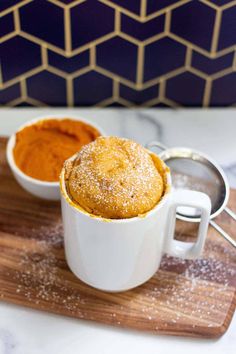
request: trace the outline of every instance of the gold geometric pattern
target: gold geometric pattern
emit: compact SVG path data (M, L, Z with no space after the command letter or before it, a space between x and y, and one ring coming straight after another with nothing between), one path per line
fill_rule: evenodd
M159 104L163 104L172 107L178 107L182 104L168 98L166 91L168 80L187 72L192 74L204 81L204 90L201 105L207 108L210 104L211 94L214 81L236 71L236 44L218 51L218 45L223 13L232 7L236 6L236 1L231 1L220 6L215 3L208 0L198 0L204 5L214 10L215 16L211 46L208 50L178 35L171 30L171 24L173 12L186 4L191 2L191 0L182 0L161 9L150 14L147 14L147 0L140 0L140 10L139 14L133 12L124 7L118 5L114 2L107 0L100 0L99 2L114 10L114 27L112 31L77 48L73 48L72 42L71 23L71 12L73 8L85 2L87 0L78 0L72 1L68 4L58 0L47 0L51 3L63 10L64 18L64 26L65 42L64 49L37 37L23 30L21 25L20 12L21 8L34 1L32 0L24 0L4 10L0 13L0 18L12 13L14 21L14 30L0 38L0 44L4 43L17 36L18 36L38 45L41 51L41 64L38 66L6 81L3 81L2 69L0 64L0 89L2 90L10 87L18 83L20 87L21 96L6 103L10 107L25 103L35 106L44 106L48 104L35 98L29 96L27 84L27 79L45 70L65 80L66 92L66 102L69 107L75 106L74 91L74 80L82 75L91 71L95 71L112 80L113 87L111 96L97 103L96 106L103 107L117 103L130 108L134 103L127 99L120 96L120 85L123 85L134 90L139 91L149 88L155 85L159 85L158 93L155 97L148 100L141 105L151 107ZM137 50L137 56L136 79L133 81L110 70L102 66L97 64L97 49L99 45L116 37L118 37L136 46ZM145 53L146 47L155 42L159 41L164 38L169 38L178 43L186 47L185 59L182 65L176 69L172 70L146 81L144 79L144 69ZM121 16L124 15L144 24L163 15L165 16L165 21L163 31L144 40L140 40L121 30ZM84 67L70 73L51 65L48 59L48 55L49 51L56 53L67 58L71 58L87 50L89 51L89 63ZM234 53L234 59L230 66L216 72L209 74L192 65L192 59L194 51L195 52L210 59L216 59L230 53Z

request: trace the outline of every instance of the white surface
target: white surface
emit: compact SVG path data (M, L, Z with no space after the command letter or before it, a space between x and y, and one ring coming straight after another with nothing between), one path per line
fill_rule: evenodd
M178 338L166 336L159 336L99 325L80 320L76 320L42 313L6 304L0 302L0 354L73 354L77 353L86 354L111 354L122 353L169 354L173 353L178 354L207 354L211 351L215 354L235 354L236 334L236 316L235 316L226 334L218 340L209 340ZM236 141L235 137L236 127L236 111L231 109L213 110L180 110L176 111L164 110L116 110L48 109L1 109L0 114L0 135L9 135L22 123L39 115L61 113L65 112L66 115L77 114L94 120L110 134L119 135L133 138L144 144L150 140L158 139L167 145L187 145L203 151L211 155L226 169L231 181L231 185L236 186Z

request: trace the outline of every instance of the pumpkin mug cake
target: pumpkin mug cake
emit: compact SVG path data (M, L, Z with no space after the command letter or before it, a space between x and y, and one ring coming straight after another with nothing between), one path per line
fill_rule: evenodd
M208 225L211 206L208 196L202 193L188 190L171 190L171 179L169 169L159 157L131 140L114 137L99 137L94 141L83 147L80 151L65 162L60 176L60 180L65 252L67 261L70 268L77 277L86 283L101 290L110 291L122 291L130 289L143 283L153 276L159 267L164 253L174 256L193 259L200 255L204 244ZM196 243L186 243L175 240L174 235L176 208L182 205L201 209L201 220Z
M75 155L73 159L67 160L64 166L65 170L66 183L68 193L72 200L89 213L109 219L114 219L131 218L145 213L152 209L161 199L164 191L164 184L162 175L158 170L157 164L150 153L140 145L133 141L116 137L99 137L93 142L83 147L79 153Z

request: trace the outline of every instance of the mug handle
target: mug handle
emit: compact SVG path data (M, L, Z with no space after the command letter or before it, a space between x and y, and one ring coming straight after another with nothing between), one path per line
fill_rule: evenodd
M165 247L165 250L169 255L181 258L188 259L193 259L197 258L201 255L204 245L207 233L210 218L211 208L211 202L209 197L204 193L196 191L179 189L174 191L173 191L172 195L168 214L167 235ZM193 243L184 242L182 241L174 240L175 227L176 223L176 209L180 206L184 206L197 208L201 210L201 218L198 231L197 241Z

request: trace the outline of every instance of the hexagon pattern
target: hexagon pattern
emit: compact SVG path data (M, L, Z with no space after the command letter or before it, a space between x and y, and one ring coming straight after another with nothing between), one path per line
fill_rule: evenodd
M35 99L50 105L64 106L66 103L66 86L65 82L62 78L51 73L47 71L43 71L35 75L34 75L27 79L28 96ZM39 84L44 90L38 90Z
M236 72L234 72L229 74L215 80L213 84L213 90L212 88L211 98L210 102L211 106L225 106L234 104L236 101ZM221 94L224 93L223 95Z
M44 0L35 0L31 2L20 8L20 16L21 30L49 43L59 47L64 48L65 45L64 40L64 14L63 9L48 1Z
M214 26L215 16L215 11L210 7L204 4L199 1L191 1L182 6L177 8L173 10L172 15L171 28L171 32L188 41L198 46L207 50L210 50L211 46Z
M112 96L112 80L101 74L95 71L91 71L78 77L74 81L74 97L76 104L81 105L89 105L98 103Z
M151 14L156 12L165 8L167 8L172 5L174 5L180 1L178 0L164 0L160 1L154 0L147 0L147 10L146 8L147 14Z
M209 0L210 2L217 5L218 6L222 6L230 4L228 3L235 1L233 0Z
M129 87L121 84L120 87L120 97L121 97L130 101L137 105L142 104L143 104L148 101L154 99L158 97L159 89L159 85L155 85L142 90L136 90Z
M232 67L234 58L234 52L231 52L225 55L218 57L214 59L210 59L210 58L206 56L194 51L192 57L192 67L197 69L207 74L211 75L221 71L228 68Z
M48 62L50 66L51 66L67 73L72 73L83 68L87 66L89 66L90 56L89 50L84 51L79 54L72 56L68 58L62 55L56 53L52 51L48 50Z
M119 0L107 0L111 3L118 5L124 9L129 10L131 13L140 14L141 4L141 0L134 0L129 1Z
M144 77L144 81L145 81L161 76L170 72L182 66L184 66L186 53L186 47L183 45L167 37L166 37L156 42L151 43L145 47L145 56Z
M2 78L3 82L7 81L21 75L26 73L31 70L41 65L41 50L39 45L30 42L30 41L19 36L15 36L9 40L0 44L0 52L2 72Z
M136 80L137 50L137 46L136 45L125 40L119 37L115 37L97 46L97 65L117 75L129 80L134 81Z
M0 93L0 104L3 104L4 102L13 100L19 97L20 93L20 86L18 83L16 84L1 90Z
M159 16L155 18L145 22L144 23L136 20L126 15L122 15L121 18L121 31L141 41L142 41L163 32L164 31L165 17L164 15Z
M114 10L98 1L90 0L76 6L71 9L71 20L72 42L72 47L75 48L84 45L101 37L113 31L114 29Z
M189 72L185 72L181 74L167 80L166 87L166 95L168 99L175 100L178 104L184 105L187 103L194 106L200 101L202 101L204 92L205 85L205 81L201 78Z
M210 0L206 1L178 0L80 0L8 0L0 2L0 104L6 104L10 106L47 105L71 106L92 105L112 107L135 106L169 107L182 106L227 106L236 104L236 36L236 6L234 0Z

